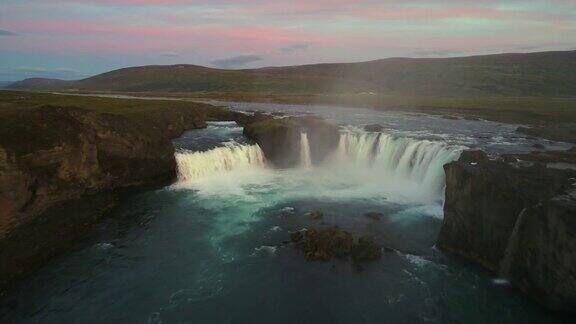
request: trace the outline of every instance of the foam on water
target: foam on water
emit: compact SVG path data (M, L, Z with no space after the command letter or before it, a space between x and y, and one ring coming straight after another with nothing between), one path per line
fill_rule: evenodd
M208 235L216 247L225 239L243 232L260 219L258 211L289 201L299 201L313 199L326 202L342 202L378 204L407 204L415 208L412 214L425 215L441 218L441 204L444 181L443 165L457 158L460 152L459 147L452 147L440 142L394 137L388 134L346 131L341 133L338 148L321 164L313 166L307 133L300 134L300 162L297 168L278 170L267 167L263 152L257 145L240 145L233 142L204 152L179 151L176 155L178 170L178 182L173 188L192 188L194 192L190 199L213 212L216 225ZM295 213L293 208L284 208L283 214ZM405 219L411 219L411 215L406 215Z

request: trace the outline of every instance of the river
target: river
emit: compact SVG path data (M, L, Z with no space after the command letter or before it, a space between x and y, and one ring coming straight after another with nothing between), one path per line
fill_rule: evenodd
M342 126L338 149L320 164L312 165L306 135L302 134L301 164L298 168L283 170L270 168L259 148L243 137L241 128L232 122L213 122L205 129L190 131L174 141L177 150L178 180L168 187L130 193L99 227L93 238L53 261L3 299L0 310L0 321L7 323L430 323L484 323L488 322L555 323L555 318L491 273L437 250L433 244L442 224L444 174L441 166L457 158L463 149L483 148L492 154L531 151L537 143L549 148L561 148L566 145L528 137L515 132L515 126L479 120L457 120L419 114L340 107L211 102L240 111L262 111L293 115L314 114ZM326 262L309 262L289 244L289 233L305 228L337 226L357 235L371 235L380 245L393 248L378 261L355 267L345 260ZM382 134L363 131L362 125L376 123L385 127ZM310 219L305 213L320 209L324 215L321 220ZM375 220L364 215L369 212L382 213L381 220Z

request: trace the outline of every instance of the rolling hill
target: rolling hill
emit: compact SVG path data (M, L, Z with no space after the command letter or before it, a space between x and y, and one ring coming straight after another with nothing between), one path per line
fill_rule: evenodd
M333 93L369 93L405 95L466 96L545 96L576 97L576 51L550 52L501 54L450 58L392 58L366 62L322 64L237 70L226 70L190 65L148 66L124 68L76 81L65 81L49 79L29 79L11 84L10 89L40 90L107 91L134 92L244 92L304 94Z
M7 81L0 81L0 89L2 89L9 86L15 82L11 81L13 82Z

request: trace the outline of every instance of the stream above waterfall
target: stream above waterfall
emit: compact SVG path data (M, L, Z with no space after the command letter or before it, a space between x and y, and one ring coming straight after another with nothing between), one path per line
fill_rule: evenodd
M563 143L553 143L516 134L513 126L482 121L450 120L439 117L334 107L225 103L233 109L243 111L259 110L292 114L314 114L341 125L337 149L319 163L311 163L307 134L301 133L300 165L294 169L275 169L268 164L261 149L242 135L242 128L232 122L213 122L205 129L191 131L174 141L179 178L166 188L129 193L100 227L96 236L69 254L57 259L8 296L0 309L0 323L256 323L415 323L522 322L555 323L555 318L502 282L497 276L439 251L433 246L443 218L444 164L456 159L463 149L481 147L494 153L529 150L537 143L550 147L564 147ZM380 246L391 248L379 261L363 264L360 269L351 265L349 261L336 259L329 262L307 262L301 252L289 245L290 233L305 228L322 228L337 226L357 236L372 236ZM364 131L363 125L376 123L385 127L382 133ZM305 214L314 210L322 210L322 219L312 219ZM367 217L366 213L380 213L380 220Z

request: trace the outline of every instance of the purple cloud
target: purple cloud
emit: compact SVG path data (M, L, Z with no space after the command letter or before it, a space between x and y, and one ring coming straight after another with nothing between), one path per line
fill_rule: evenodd
M232 57L211 61L210 63L218 67L227 69L230 68L234 68L243 67L250 63L253 63L264 59L260 56L256 55L241 55Z

